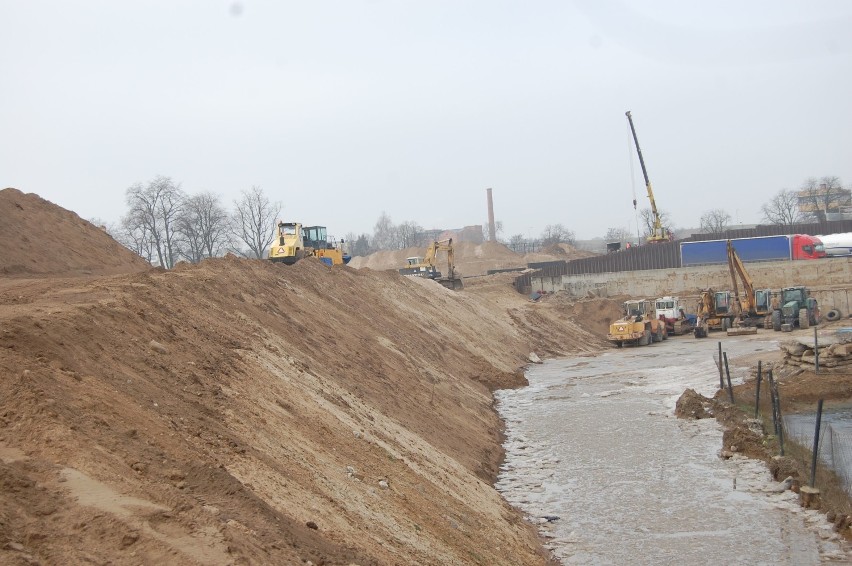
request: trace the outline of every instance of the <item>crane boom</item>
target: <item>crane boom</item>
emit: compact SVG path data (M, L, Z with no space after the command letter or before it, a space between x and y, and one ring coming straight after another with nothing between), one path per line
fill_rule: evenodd
M659 212L656 205L651 183L646 168L636 132L633 122L631 112L627 111L626 113L639 158L644 178L653 216L653 222L652 233L647 237L648 241L653 243L665 241L669 239L664 230Z

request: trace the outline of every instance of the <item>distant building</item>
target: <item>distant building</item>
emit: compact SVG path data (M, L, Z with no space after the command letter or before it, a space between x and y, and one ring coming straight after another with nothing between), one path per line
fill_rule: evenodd
M818 188L806 188L797 192L797 202L799 211L811 217L815 217L819 220L840 219L848 218L847 214L852 210L852 190L835 187L829 187L825 184L821 184Z

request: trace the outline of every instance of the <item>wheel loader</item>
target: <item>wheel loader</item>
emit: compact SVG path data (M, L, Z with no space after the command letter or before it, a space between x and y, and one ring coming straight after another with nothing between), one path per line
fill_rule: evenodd
M624 316L610 324L607 339L620 348L625 345L632 344L639 346L647 345L653 342L657 342L667 339L667 334L665 321L657 318L655 312L655 304L653 300L642 299L624 302Z
M293 222L279 222L277 226L277 233L269 252L268 259L274 262L280 262L290 265L305 257L316 257L328 265L348 264L352 256L344 252L343 246L344 242L329 241L325 226L317 226L303 227L301 223Z

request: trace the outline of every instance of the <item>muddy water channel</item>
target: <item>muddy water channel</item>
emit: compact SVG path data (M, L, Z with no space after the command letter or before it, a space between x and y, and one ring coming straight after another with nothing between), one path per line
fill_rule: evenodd
M555 557L565 564L784 564L797 565L848 560L847 554L823 514L800 508L795 492L780 492L763 463L737 457L727 460L719 459L722 431L714 419L691 421L674 418L675 401L687 387L712 397L720 381L714 360L720 338L705 340L681 337L644 347L610 351L598 356L550 361L528 369L529 387L497 392L498 408L506 423L506 459L496 486L507 500L538 525ZM777 343L750 337L722 337L734 383L741 382L747 368L737 366L736 357L777 348Z

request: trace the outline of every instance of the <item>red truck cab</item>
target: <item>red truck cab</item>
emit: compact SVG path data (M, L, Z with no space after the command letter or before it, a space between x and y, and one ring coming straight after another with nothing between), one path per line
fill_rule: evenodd
M822 241L817 237L804 234L796 234L791 237L791 244L792 260L817 259L826 257L826 253Z

